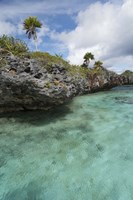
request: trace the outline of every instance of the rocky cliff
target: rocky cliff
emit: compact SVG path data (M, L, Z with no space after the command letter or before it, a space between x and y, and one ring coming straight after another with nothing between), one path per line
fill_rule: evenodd
M127 84L133 84L133 76L129 77L124 76L120 76L103 68L99 73L89 73L85 75L87 76L82 76L80 73L70 74L66 68L66 67L61 64L54 64L48 69L44 65L43 68L38 60L27 58L19 58L12 55L5 55L1 56L0 65L0 112L13 111L23 110L48 109L55 106L63 103L77 95L94 92L102 90L111 88L118 85Z

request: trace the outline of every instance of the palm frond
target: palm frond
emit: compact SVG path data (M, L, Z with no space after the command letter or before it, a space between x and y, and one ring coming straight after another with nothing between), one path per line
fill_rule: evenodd
M36 18L38 17L34 17L30 16L31 17L26 18L23 23L23 30L26 30L26 34L28 34L28 36L29 40L33 35L34 40L35 39L37 38L36 31L37 28L41 28L42 27L42 23Z

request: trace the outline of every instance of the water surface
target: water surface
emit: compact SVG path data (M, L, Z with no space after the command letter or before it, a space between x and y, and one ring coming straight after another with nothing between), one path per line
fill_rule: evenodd
M0 115L0 200L133 200L133 86L128 86L114 89L108 92L103 92L77 97L68 105L62 106L53 111L47 112L21 112L12 114Z

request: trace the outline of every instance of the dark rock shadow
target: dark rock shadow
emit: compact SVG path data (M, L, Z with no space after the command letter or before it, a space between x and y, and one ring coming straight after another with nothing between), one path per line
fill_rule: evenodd
M51 123L52 122L56 122L58 120L64 120L64 117L68 114L72 113L74 112L70 109L69 105L66 104L66 105L57 106L56 108L46 111L38 111L40 110L32 111L23 111L8 113L4 113L0 114L0 120L1 118L5 118L10 121L11 123L13 118L15 120L15 122L26 123L37 126L39 126Z

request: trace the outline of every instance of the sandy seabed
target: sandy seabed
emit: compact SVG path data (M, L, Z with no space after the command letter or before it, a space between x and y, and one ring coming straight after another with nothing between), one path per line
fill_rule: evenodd
M107 92L103 92L77 97L70 103L60 107L53 111L47 112L20 112L12 114L6 114L0 115L0 200L133 200L133 87L129 86L127 87L119 87Z

